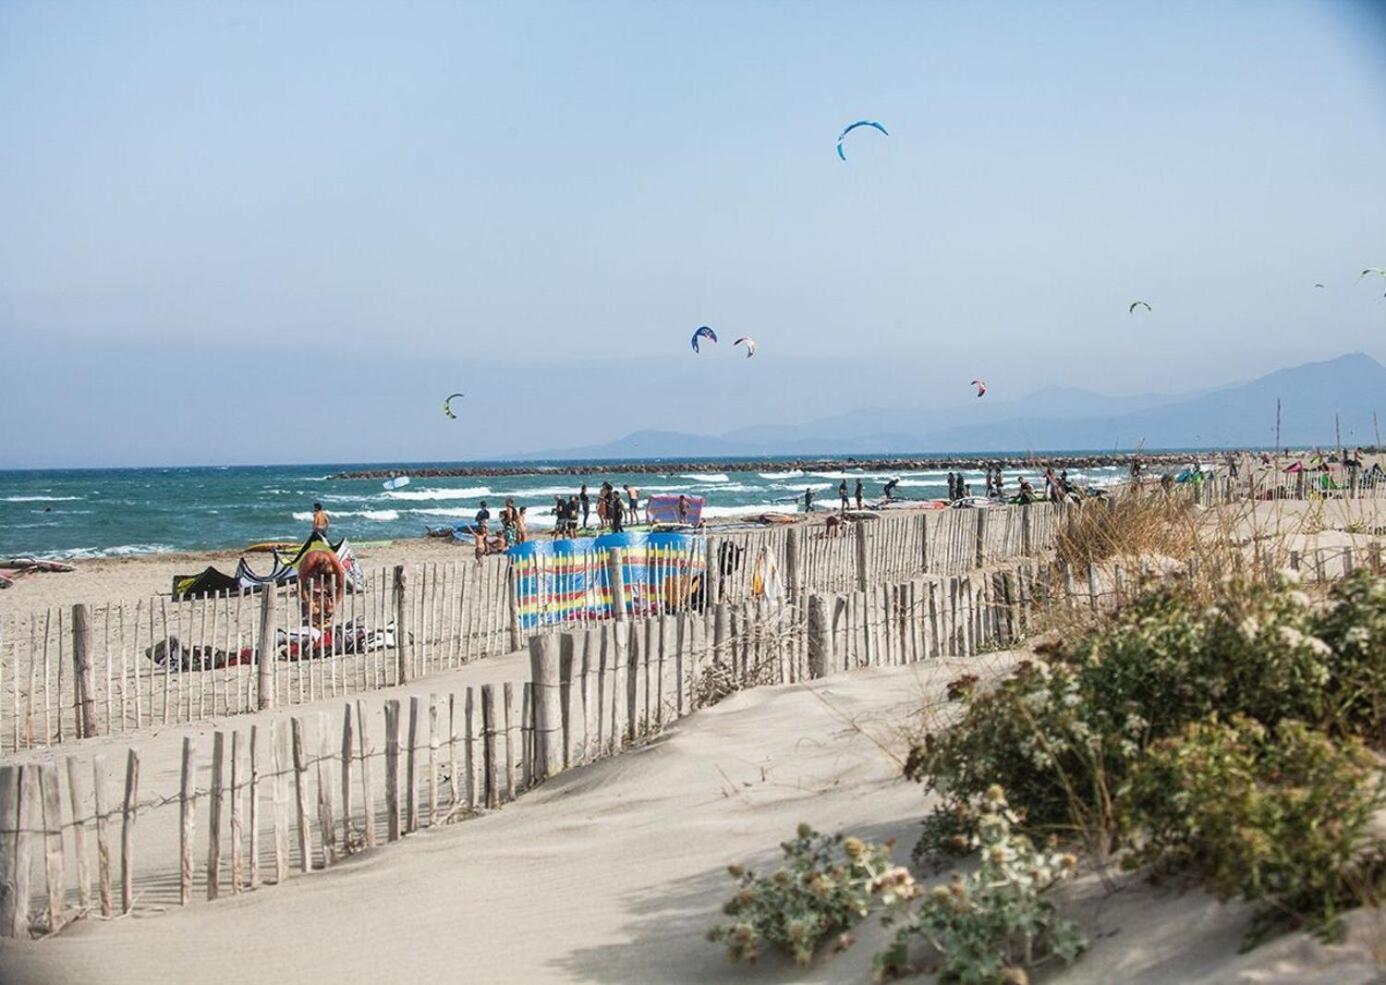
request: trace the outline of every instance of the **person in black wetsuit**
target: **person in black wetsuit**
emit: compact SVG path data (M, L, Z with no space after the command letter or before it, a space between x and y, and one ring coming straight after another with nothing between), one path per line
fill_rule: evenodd
M610 521L612 532L616 533L623 532L623 517L625 508L620 495L613 490L608 507L608 517Z
M583 530L588 527L590 510L590 501L587 486L584 482L581 487L578 499L581 507L581 522Z
M849 499L848 486L845 478L841 480L838 490L841 511L845 513L850 508Z
M864 509L864 488L862 480L858 478L855 483L855 488L854 492L857 510Z
M894 491L900 480L893 477L884 484L883 490L885 499L890 502L894 497Z

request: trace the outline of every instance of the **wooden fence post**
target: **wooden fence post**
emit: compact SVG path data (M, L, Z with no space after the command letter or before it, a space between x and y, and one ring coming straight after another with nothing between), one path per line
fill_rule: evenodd
M497 716L494 684L489 684L481 686L482 733L481 737L482 765L482 791L484 805L488 808L498 808L500 804L496 733ZM535 641L531 638L531 647Z
M332 781L330 761L332 745L329 733L329 718L327 712L318 712L318 753L316 767L317 809L322 845L323 868L331 867L336 857L336 829L332 799Z
M508 599L510 642L510 648L512 652L519 650L523 636L521 628L518 595L518 569L512 560L508 573Z
M399 726L400 702L392 699L385 703L385 728L386 734L385 757L385 793L387 813L387 837L389 841L397 841L400 837L399 784L399 751L400 747Z
M0 768L0 937L26 939L28 934L30 851L26 820L29 811L24 799L24 773L34 767L4 766Z
M409 700L409 716L405 764L405 800L406 818L405 829L406 833L413 833L418 829L419 819L417 796L417 775L416 771L417 759L418 733L420 718L420 698L412 695Z
M111 917L113 913L109 834L109 821L107 812L105 766L104 756L97 755L93 759L94 806L96 818L98 884L98 894L101 916L107 918Z
M123 913L131 913L133 906L133 871L134 863L133 840L139 780L139 756L133 748L128 751L122 818L121 855L121 892Z
M828 607L828 599L819 593L808 597L808 673L811 678L823 678L832 672L834 662L831 617Z
M207 897L209 901L217 899L220 889L220 837L222 802L222 786L225 737L223 731L214 731L209 808L209 835L207 865Z
M1033 536L1032 513L1029 502L1021 504L1020 509L1021 527L1022 555L1028 557L1033 554Z
M376 842L376 835L374 811L374 795L371 781L370 758L373 751L369 743L367 722L363 701L357 700L356 705L357 742L361 769L363 820L363 843L365 847L373 847Z
M786 530L786 547L785 551L786 563L786 594L791 601L797 601L802 590L801 529L797 524Z
M301 870L305 873L312 872L312 848L306 772L307 768L303 722L301 717L296 716L291 719L292 745L292 753L296 807L296 828Z
M91 737L96 735L94 679L91 654L93 636L88 606L80 603L73 606L71 613L72 647L74 678L74 696L77 712L78 737Z
M534 780L540 780L557 774L563 767L563 733L559 641L554 635L530 638L531 677L534 687L534 722L537 750Z
M276 617L276 589L272 584L261 588L261 607L259 617L259 640L256 652L257 676L257 707L261 710L272 709L274 702L274 663L277 650L275 638L277 634Z
M69 798L71 809L71 817L79 909L84 913L91 909L90 870L86 839L86 825L81 813L85 800L82 794L82 786L77 757L68 756L66 760Z
M396 565L393 570L392 590L395 621L395 635L397 662L398 683L405 683L413 677L410 657L411 644L409 635L407 595L407 578L405 565Z
M607 573L608 587L611 601L610 606L610 616L619 622L624 622L627 618L624 601L625 597L624 574L623 566L624 562L623 550L619 548L610 548L607 553ZM531 640L531 653L533 653L533 640Z
M974 565L977 569L984 567L986 559L986 534L989 510L985 508L976 509L975 536L976 540Z
M191 890L193 874L193 850L195 831L195 766L193 760L194 747L192 737L183 737L180 794L180 904L187 906L191 901Z
M858 590L865 591L869 583L870 575L868 568L867 534L866 521L858 520L853 524L855 547L856 584Z

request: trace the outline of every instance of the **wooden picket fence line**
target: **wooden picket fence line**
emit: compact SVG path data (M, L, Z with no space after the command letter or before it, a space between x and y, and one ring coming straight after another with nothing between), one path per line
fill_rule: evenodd
M375 709L360 699L345 705L340 721L326 713L284 719L212 735L210 748L184 737L179 789L140 800L140 754L128 751L123 790L111 793L103 756L66 758L67 811L63 806L63 780L55 765L0 766L0 936L43 935L84 914L110 917L143 906L189 904L198 894L213 899L284 882L292 874L320 871L359 851L496 809L544 780L644 742L707 703L743 688L809 681L862 667L901 666L942 656L968 656L1013 644L1053 607L1101 609L1117 605L1135 586L1119 562L1081 571L1027 559L953 575L928 574L849 591L805 594L799 601L725 600L703 610L613 620L529 638L530 680L407 698L390 700ZM1288 551L1288 567L1330 581L1365 565L1382 572L1381 547L1320 549L1307 557ZM144 815L178 808L177 844L137 845L137 821ZM1250 563L1250 573L1273 576L1287 559L1267 547Z
M133 604L110 603L0 616L0 751L15 751L98 735L119 734L151 726L185 723L380 689L523 647L516 585L521 573L503 556L371 571L363 589L344 594L333 617L334 643L311 639L302 610L329 592L320 584L184 600L157 597ZM925 572L956 573L1010 558L1052 550L1058 526L1058 507L1035 506L901 513L835 530L799 526L708 535L706 587L693 608L753 598L758 559L773 561L791 598L812 591L842 591ZM647 566L653 580L640 594L649 601L643 611L660 616L688 610L694 600L659 590L676 561L669 559ZM609 551L587 559L591 569L609 564ZM562 628L545 622L535 633Z
M344 706L342 716L293 717L212 734L211 744L184 737L179 788L141 800L139 751L128 751L122 795L112 796L104 756L66 758L66 810L56 765L0 766L0 906L0 935L45 934L84 914L108 917L143 907L190 903L196 895L212 899L283 882L292 873L322 871L357 851L499 807L542 780L644 741L730 689L807 680L856 667L902 664L946 653L969 653L1016 638L1024 623L1021 610L1042 579L1030 562L1012 568L957 576L924 576L841 595L809 596L800 604L762 600L718 603L705 611L616 620L530 639L531 681L408 698L407 730L399 699L371 709L361 698ZM137 836L151 813L178 809L176 844L150 846Z

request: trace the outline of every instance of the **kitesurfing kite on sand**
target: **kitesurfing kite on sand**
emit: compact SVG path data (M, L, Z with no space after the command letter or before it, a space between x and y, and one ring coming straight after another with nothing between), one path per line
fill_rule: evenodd
M451 408L451 402L457 398L463 397L464 393L458 392L450 395L443 401L443 410L446 416L450 419L456 419L456 415Z
M757 343L752 337L747 336L736 339L733 345L745 345L747 349L746 357L751 358L755 354Z
M837 139L836 147L838 156L842 161L846 161L843 142L847 135L854 130L861 127L872 127L888 137L889 134L884 125L877 121L865 120L859 120L848 125L841 133Z
M980 379L973 379L970 383L978 389L976 395L978 398L983 397L987 390L987 385L985 381Z
M1133 313L1137 307L1144 307L1147 312L1153 311L1152 310L1151 306L1145 301L1138 300L1131 303L1128 309L1128 314Z
M706 339L714 343L718 341L715 333L711 327L705 325L699 327L693 334L690 341L692 349L696 353L700 353L700 339Z

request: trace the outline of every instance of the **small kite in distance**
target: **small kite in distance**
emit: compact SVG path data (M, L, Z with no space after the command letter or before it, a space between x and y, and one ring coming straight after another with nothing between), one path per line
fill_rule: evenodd
M757 343L752 337L747 336L736 339L733 346L745 344L747 349L746 357L750 358L755 354Z
M884 135L889 136L888 130L879 122L868 120L859 120L848 125L841 133L838 138L836 147L838 156L842 161L846 161L843 144L844 138L855 129L862 127L871 127L880 131Z
M700 352L700 339L705 338L714 343L718 341L715 332L708 326L700 326L693 334L691 340L692 349L696 353Z
M456 419L456 415L451 408L451 401L465 395L460 392L449 395L444 401L443 406L443 410L446 416L450 419Z
M976 395L979 399L987 392L987 386L985 380L973 379L970 383L978 389Z
M1359 281L1367 276L1371 274L1375 274L1386 277L1386 269L1378 267L1372 267L1363 270L1359 276Z
M1317 281L1314 285L1315 288L1319 288L1321 289L1326 287L1323 283L1317 283Z
M1128 314L1133 313L1137 307L1144 307L1148 312L1152 311L1151 306L1145 301L1138 300L1131 303L1128 309Z

